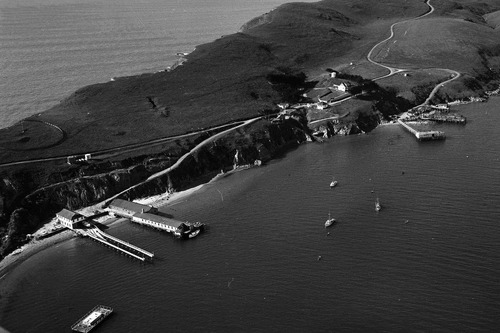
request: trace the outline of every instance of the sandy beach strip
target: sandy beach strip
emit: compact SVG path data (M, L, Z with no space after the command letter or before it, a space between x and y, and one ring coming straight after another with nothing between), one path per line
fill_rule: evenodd
M15 252L8 255L0 262L0 284L3 278L13 269L18 265L26 260L32 256L42 251L55 245L70 239L77 236L75 233L69 230L65 230L52 236L42 239L34 239L29 242L21 247L18 253Z
M8 255L4 259L0 261L0 284L5 276L14 268L32 256L46 249L78 236L72 231L68 229L42 239L37 239L39 236L58 228L60 224L55 217L47 223L33 234L34 238L19 249ZM135 202L156 207L171 206L183 202L183 201L206 185L212 183L233 173L245 170L252 167L245 164L225 173L220 173L207 183L196 186L182 191L170 193L166 193L134 200ZM92 215L95 210L99 209L101 204L96 205L83 208L77 211L84 215ZM101 220L100 223L107 224L106 221ZM115 219L110 220L115 222Z
M54 218L38 230L33 234L34 238L29 242L25 244L17 250L10 254L0 261L0 283L11 270L32 256L46 249L78 236L72 230L66 230L42 239L37 239L37 237L52 230L58 226L58 221ZM183 191L167 194L167 193L141 199L135 200L135 202L150 205L157 207L163 206L168 204L172 205L182 199L184 199L202 187L203 184ZM91 214L97 207L97 205L84 208L77 212L87 215Z

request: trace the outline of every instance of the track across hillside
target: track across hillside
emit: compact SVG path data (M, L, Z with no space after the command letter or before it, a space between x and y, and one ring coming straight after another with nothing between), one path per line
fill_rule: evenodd
M426 0L425 4L426 3L429 7L429 11L415 18L397 22L391 25L390 30L390 36L373 46L367 55L367 60L371 63L389 70L389 73L372 79L374 81L380 80L391 76L398 73L409 71L410 69L397 68L385 65L376 61L371 58L375 50L381 45L392 39L395 36L394 31L394 26L402 24L411 21L421 19L431 14L435 11L435 8L430 4L430 0ZM449 79L436 85L426 100L418 106L427 105L439 89L448 83L459 78L461 75L460 73L454 70L445 68L438 68L434 69L448 72L453 76Z

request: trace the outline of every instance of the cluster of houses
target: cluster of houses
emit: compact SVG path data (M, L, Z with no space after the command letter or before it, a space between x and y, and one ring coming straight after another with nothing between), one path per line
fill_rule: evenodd
M313 100L318 100L315 104L317 109L324 109L330 106L331 103L341 100L344 98L349 97L352 90L355 84L349 80L345 79L338 78L338 72L333 70L329 72L328 77L324 79L321 85L323 87L318 87L311 91L307 93L307 97Z

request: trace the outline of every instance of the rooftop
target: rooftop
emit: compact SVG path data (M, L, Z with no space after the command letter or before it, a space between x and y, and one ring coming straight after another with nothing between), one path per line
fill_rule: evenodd
M132 211L137 213L141 213L143 211L147 212L151 210L152 210L152 206L144 205L130 201L125 200L121 199L114 199L109 205L109 207L114 207L121 208L125 210Z
M71 220L81 217L82 217L82 215L78 213L68 210L64 208L59 212L57 214L58 216Z
M138 213L133 215L135 216L133 217L141 218L154 222L155 222L173 227L178 228L184 225L185 225L185 223L180 221L164 217L159 215L147 213Z

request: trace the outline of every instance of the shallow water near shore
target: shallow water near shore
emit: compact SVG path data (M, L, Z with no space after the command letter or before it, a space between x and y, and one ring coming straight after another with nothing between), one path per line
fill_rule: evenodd
M236 173L204 186L194 194L162 209L178 219L208 223L210 230L192 240L179 241L164 233L127 223L112 224L107 232L155 253L157 258L153 264L142 264L86 239L73 239L41 253L22 264L12 273L18 282L9 290L2 290L0 313L2 325L13 332L68 330L70 325L97 303L115 308L115 312L98 330L114 332L213 331L303 332L308 331L494 331L499 325L500 277L500 209L497 202L500 189L500 141L497 129L500 118L500 98L493 98L491 102L465 105L458 110L469 118L468 125L438 125L447 135L446 141L419 143L399 126L383 126L368 134L334 138L323 144L306 144L265 166ZM339 223L325 230L324 222L330 211ZM384 208L379 213L373 208L377 196ZM333 175L340 182L334 190L328 187Z

